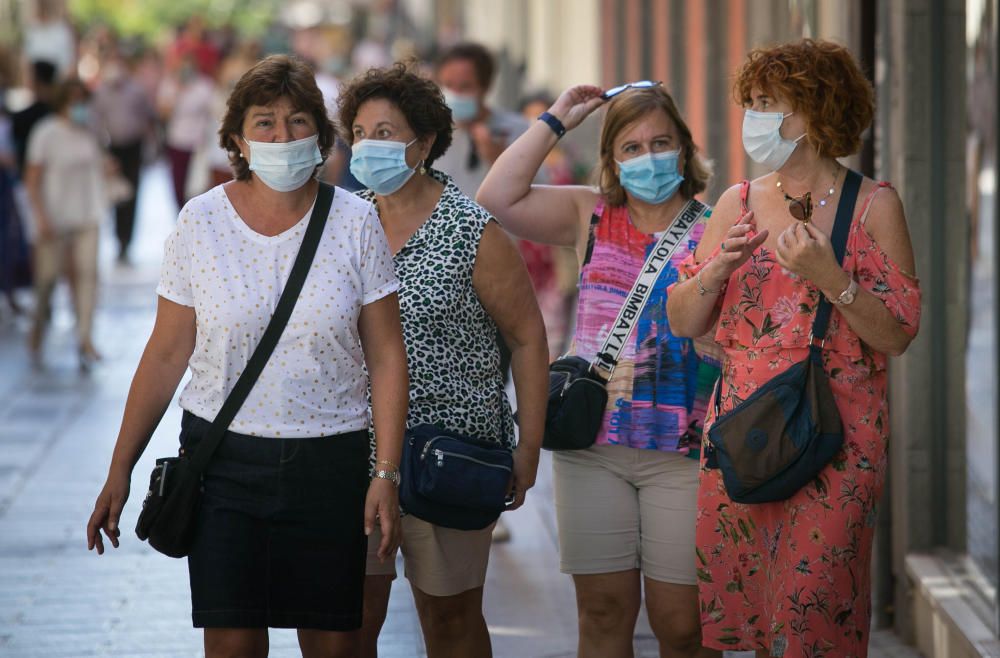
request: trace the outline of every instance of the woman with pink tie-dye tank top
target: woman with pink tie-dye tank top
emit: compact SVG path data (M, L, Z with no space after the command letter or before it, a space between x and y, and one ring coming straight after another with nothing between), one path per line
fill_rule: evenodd
M678 279L677 266L693 252L705 227L697 224L658 275L647 302L626 339L608 387L609 399L596 443L588 449L553 453L556 505L562 571L572 575L577 594L580 656L631 656L632 638L643 592L651 626L665 655L692 657L719 656L718 652L702 649L696 581L695 518L700 436L710 393L718 375L718 363L698 356L692 340L673 336L666 317L667 288ZM593 361L658 238L706 185L710 173L672 99L659 83L644 82L604 91L591 85L568 88L539 120L498 158L476 197L512 233L524 239L575 248L581 263L577 324L572 353ZM546 155L566 129L571 129L610 99L600 139L599 186L536 186L531 182Z

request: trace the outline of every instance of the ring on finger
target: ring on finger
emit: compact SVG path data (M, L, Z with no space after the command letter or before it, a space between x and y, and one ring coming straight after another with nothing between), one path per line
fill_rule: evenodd
M721 246L720 244L721 251L726 251L726 245L725 241L722 241Z

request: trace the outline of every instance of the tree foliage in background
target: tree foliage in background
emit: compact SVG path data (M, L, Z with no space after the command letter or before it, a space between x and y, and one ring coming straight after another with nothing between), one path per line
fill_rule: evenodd
M262 35L267 27L277 19L282 4L281 0L71 0L68 4L72 19L81 27L85 29L96 24L105 24L124 37L138 37L148 42L155 42L166 37L172 30L193 15L202 16L207 26L231 25L241 34L252 37Z

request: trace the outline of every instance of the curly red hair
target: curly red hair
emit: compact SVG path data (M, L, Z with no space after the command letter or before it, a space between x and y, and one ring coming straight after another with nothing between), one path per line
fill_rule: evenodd
M739 72L734 87L734 98L744 106L752 105L752 90L756 89L788 101L794 110L805 115L807 126L807 140L822 157L841 157L853 154L861 148L861 135L871 123L874 113L874 92L851 53L843 46L824 40L803 39L769 48L758 48L751 51Z

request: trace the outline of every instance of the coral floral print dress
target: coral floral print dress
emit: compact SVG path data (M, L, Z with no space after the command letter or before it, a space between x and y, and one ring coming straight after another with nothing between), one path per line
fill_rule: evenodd
M845 429L845 449L809 484L786 501L751 505L733 503L727 495L719 470L701 469L696 538L702 627L705 646L736 650L770 649L770 655L794 658L860 658L866 656L871 612L869 571L876 510L887 468L888 411L886 392L886 356L867 347L834 307L823 354L825 366ZM761 248L729 278L715 338L726 354L720 382L722 411L727 412L774 376L807 356L810 331L820 293L813 285L781 267L771 251ZM863 288L882 300L910 337L917 333L921 307L918 281L898 267L865 230L864 223L873 197L888 183L880 183L863 201L850 229L843 265ZM702 267L690 256L681 269L690 278ZM746 214L749 183L744 182L740 197ZM711 407L705 432L715 419Z

